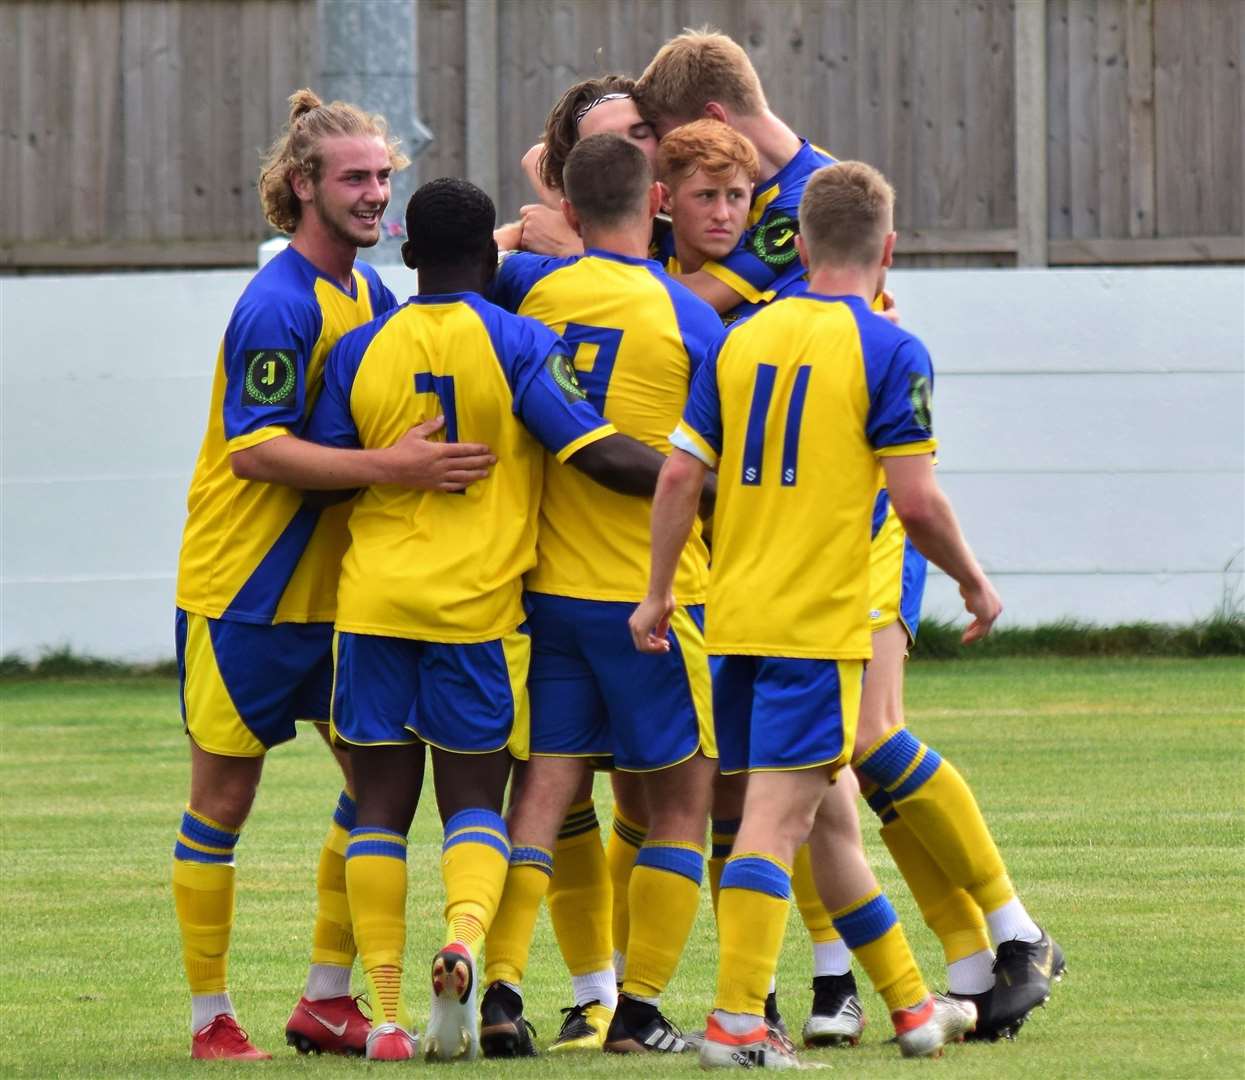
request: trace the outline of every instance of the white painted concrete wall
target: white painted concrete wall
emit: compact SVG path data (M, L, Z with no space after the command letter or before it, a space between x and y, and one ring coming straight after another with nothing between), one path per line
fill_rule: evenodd
M973 545L1005 597L1006 619L1019 626L1069 617L1107 623L1141 619L1182 622L1210 614L1228 591L1241 595L1245 539L1245 269L1145 269L1064 271L906 271L892 276L905 323L926 340L936 361L935 425L942 444L940 473ZM0 279L0 421L4 426L0 475L0 652L32 653L61 643L90 654L145 660L171 656L174 576L188 481L204 426L217 344L246 272ZM958 608L954 586L938 574L931 580L926 611L950 617ZM413 274L396 267L383 271L396 294L413 291Z

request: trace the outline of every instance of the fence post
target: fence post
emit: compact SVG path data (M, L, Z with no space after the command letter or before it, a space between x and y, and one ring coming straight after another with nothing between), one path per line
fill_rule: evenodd
M466 178L486 192L496 203L500 196L500 178L498 162L498 28L497 0L465 0L466 88Z
M1046 0L1016 0L1014 30L1016 171L1017 185L1017 266L1046 266L1048 262L1047 88L1046 67Z

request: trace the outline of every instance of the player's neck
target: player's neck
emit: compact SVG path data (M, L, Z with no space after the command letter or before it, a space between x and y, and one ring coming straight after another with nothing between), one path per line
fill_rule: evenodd
M449 268L422 268L417 271L418 283L418 295L425 296L471 292L482 293L485 286L477 267L463 269Z
M678 272L688 274L698 272L707 260L707 256L688 245L681 243L676 234L675 241L675 256L678 262Z
M768 109L755 116L732 116L733 126L753 143L758 156L759 170L756 183L760 185L767 182L792 160L801 147L800 137L783 121Z
M856 296L871 304L878 292L876 271L863 267L835 266L821 266L809 271L809 290L822 295L831 296Z
M352 288L353 267L358 247L327 231L313 213L300 221L291 241L291 246L322 272L347 290Z
M648 258L652 229L652 221L647 219L642 223L614 228L597 228L581 225L581 236L585 249L597 249L628 257L644 259Z

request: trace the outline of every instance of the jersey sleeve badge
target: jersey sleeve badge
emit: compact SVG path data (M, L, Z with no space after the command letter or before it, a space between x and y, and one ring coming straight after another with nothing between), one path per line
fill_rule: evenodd
M277 349L261 349L245 351L245 373L242 398L242 404L267 407L288 405L295 402L298 382L296 361L292 351Z

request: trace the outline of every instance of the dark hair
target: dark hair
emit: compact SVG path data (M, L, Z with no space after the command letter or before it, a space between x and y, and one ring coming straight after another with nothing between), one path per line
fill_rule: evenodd
M571 86L553 107L546 118L543 140L544 149L539 159L538 168L542 182L555 191L562 191L562 173L569 154L579 139L577 114L586 106L609 94L631 94L636 81L625 76L611 74L597 78L584 80Z
M493 241L496 213L493 202L486 193L468 181L456 178L439 178L425 184L412 195L406 209L407 240L403 250L416 265L458 266L473 263L484 257Z
M590 225L612 226L641 213L646 209L646 197L653 181L651 167L643 152L631 142L615 134L601 133L579 141L571 152L563 172L563 189L566 197L581 220Z

